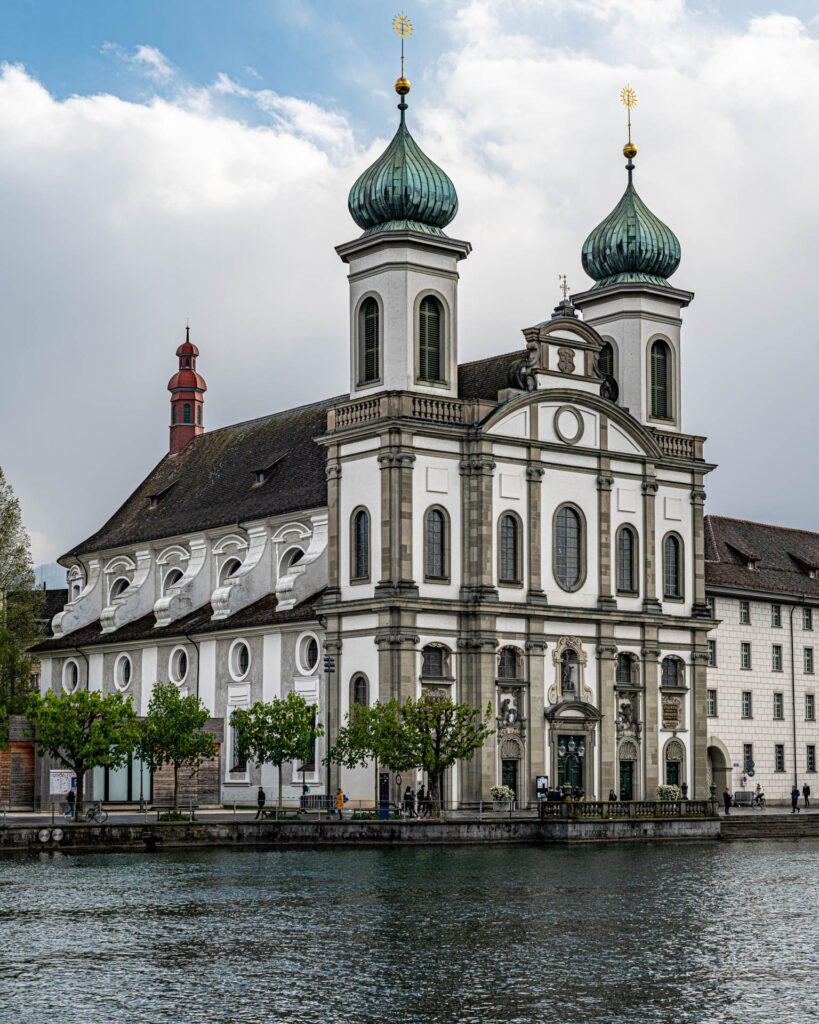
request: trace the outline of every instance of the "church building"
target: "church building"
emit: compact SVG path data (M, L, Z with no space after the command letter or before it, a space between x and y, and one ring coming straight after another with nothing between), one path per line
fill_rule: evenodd
M605 799L611 790L653 800L659 783L683 784L692 798L708 796L708 634L717 626L706 598L704 482L709 470L700 436L681 431L682 314L694 295L670 283L681 256L677 237L641 201L634 184L636 147L626 144L626 191L581 247L590 288L563 300L500 354L469 362L470 339L459 337L458 281L472 246L451 232L459 204L452 180L418 147L407 126L409 81L398 79L398 128L388 147L351 187L348 209L360 233L336 248L349 280L349 382L342 395L207 432L204 383L190 336L177 350L178 370L170 380L170 442L167 454L102 527L60 559L68 573L68 602L53 620L53 636L38 648L42 690L121 690L144 715L156 680L169 681L205 701L220 754L192 785L198 802L251 801L259 783L275 796L276 772L238 759L230 722L234 710L295 691L313 705L326 733L307 762L290 764L285 774L285 797L328 785L321 759L352 705L438 693L492 711L494 733L474 758L448 772L445 797L450 806L473 807L498 783L510 784L521 808L535 803L536 778L581 786L589 798ZM115 772L96 770L93 798L128 801L169 784L132 765ZM329 786L341 785L352 801L373 802L372 771L332 767ZM335 658L333 675L324 674L324 656Z

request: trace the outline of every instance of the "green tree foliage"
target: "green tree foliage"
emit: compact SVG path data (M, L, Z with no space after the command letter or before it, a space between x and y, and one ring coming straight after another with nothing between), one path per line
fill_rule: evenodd
M178 785L180 769L190 769L190 778L196 774L203 761L216 755L218 749L213 737L202 730L210 715L207 708L196 695L182 696L175 684L158 682L154 686L146 717L139 723L137 752L153 773L168 764L172 765L174 778L173 799L174 810L178 809Z
M22 713L31 690L31 670L24 652L37 636L37 623L44 601L44 594L36 587L29 536L23 525L19 502L0 468L0 714Z
M258 702L248 709L237 709L234 713L233 720L237 736L240 756L250 758L259 765L272 764L278 768L278 809L282 810L282 764L293 761L306 761L312 750L315 739L323 734L323 724L315 722L315 709L301 696L291 691L284 699L275 698L271 703Z
M352 705L344 725L337 734L335 743L324 763L331 761L345 768L365 767L372 761L374 766L374 799L377 806L379 799L378 775L380 766L392 772L407 771L416 765L411 761L412 753L402 742L400 706L396 700L384 704L377 702L372 706Z
M68 769L74 771L77 777L76 809L78 817L82 813L85 772L98 766L117 768L126 764L135 746L138 734L136 714L133 709L131 699L118 692L103 696L101 692L80 690L71 694L64 692L58 695L50 691L44 695L30 694L25 714L33 727L39 756L47 754Z

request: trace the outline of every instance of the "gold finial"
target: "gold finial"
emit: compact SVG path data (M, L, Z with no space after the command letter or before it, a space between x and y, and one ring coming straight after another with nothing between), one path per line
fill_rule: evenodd
M568 300L570 289L567 283L567 274L562 275L558 274L559 287L562 292L564 303Z
M395 91L402 96L406 95L410 90L410 83L404 75L404 39L411 35L412 31L412 25L409 19L402 13L395 16L393 20L393 25L394 31L401 37L401 75L397 80L395 84Z
M620 96L622 104L627 108L628 122L628 141L623 150L623 154L630 160L636 155L637 149L631 140L631 111L636 104L637 99L635 91L628 85L621 90Z

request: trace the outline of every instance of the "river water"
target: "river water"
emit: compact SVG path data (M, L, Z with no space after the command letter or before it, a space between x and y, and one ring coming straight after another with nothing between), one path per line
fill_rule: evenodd
M33 1024L312 1022L531 1024L535 1022L674 1022L805 1022L819 1020L819 842L791 842L372 850L203 851L136 854L48 855L0 860L0 1021Z

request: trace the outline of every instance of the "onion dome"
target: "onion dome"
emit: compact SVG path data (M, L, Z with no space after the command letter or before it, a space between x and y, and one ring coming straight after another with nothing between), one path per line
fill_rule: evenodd
M629 143L622 150L627 158L628 185L616 207L588 236L582 247L582 264L585 271L596 282L593 288L627 282L639 282L669 287L667 279L678 269L681 257L680 243L674 233L646 207L634 188L632 177L634 166L632 159L636 154L636 147Z
M196 358L199 354L199 350L190 340L190 328L189 325L186 329L186 340L176 349L176 354L179 359L179 368L168 383L168 390L175 391L186 389L193 389L203 392L207 390L204 379L196 370Z
M354 220L367 234L390 230L412 230L439 235L457 214L458 202L454 185L446 173L424 154L411 135L405 123L406 97L411 85L403 76L395 83L396 92L401 96L399 128L386 150L357 180L349 193L348 208Z

